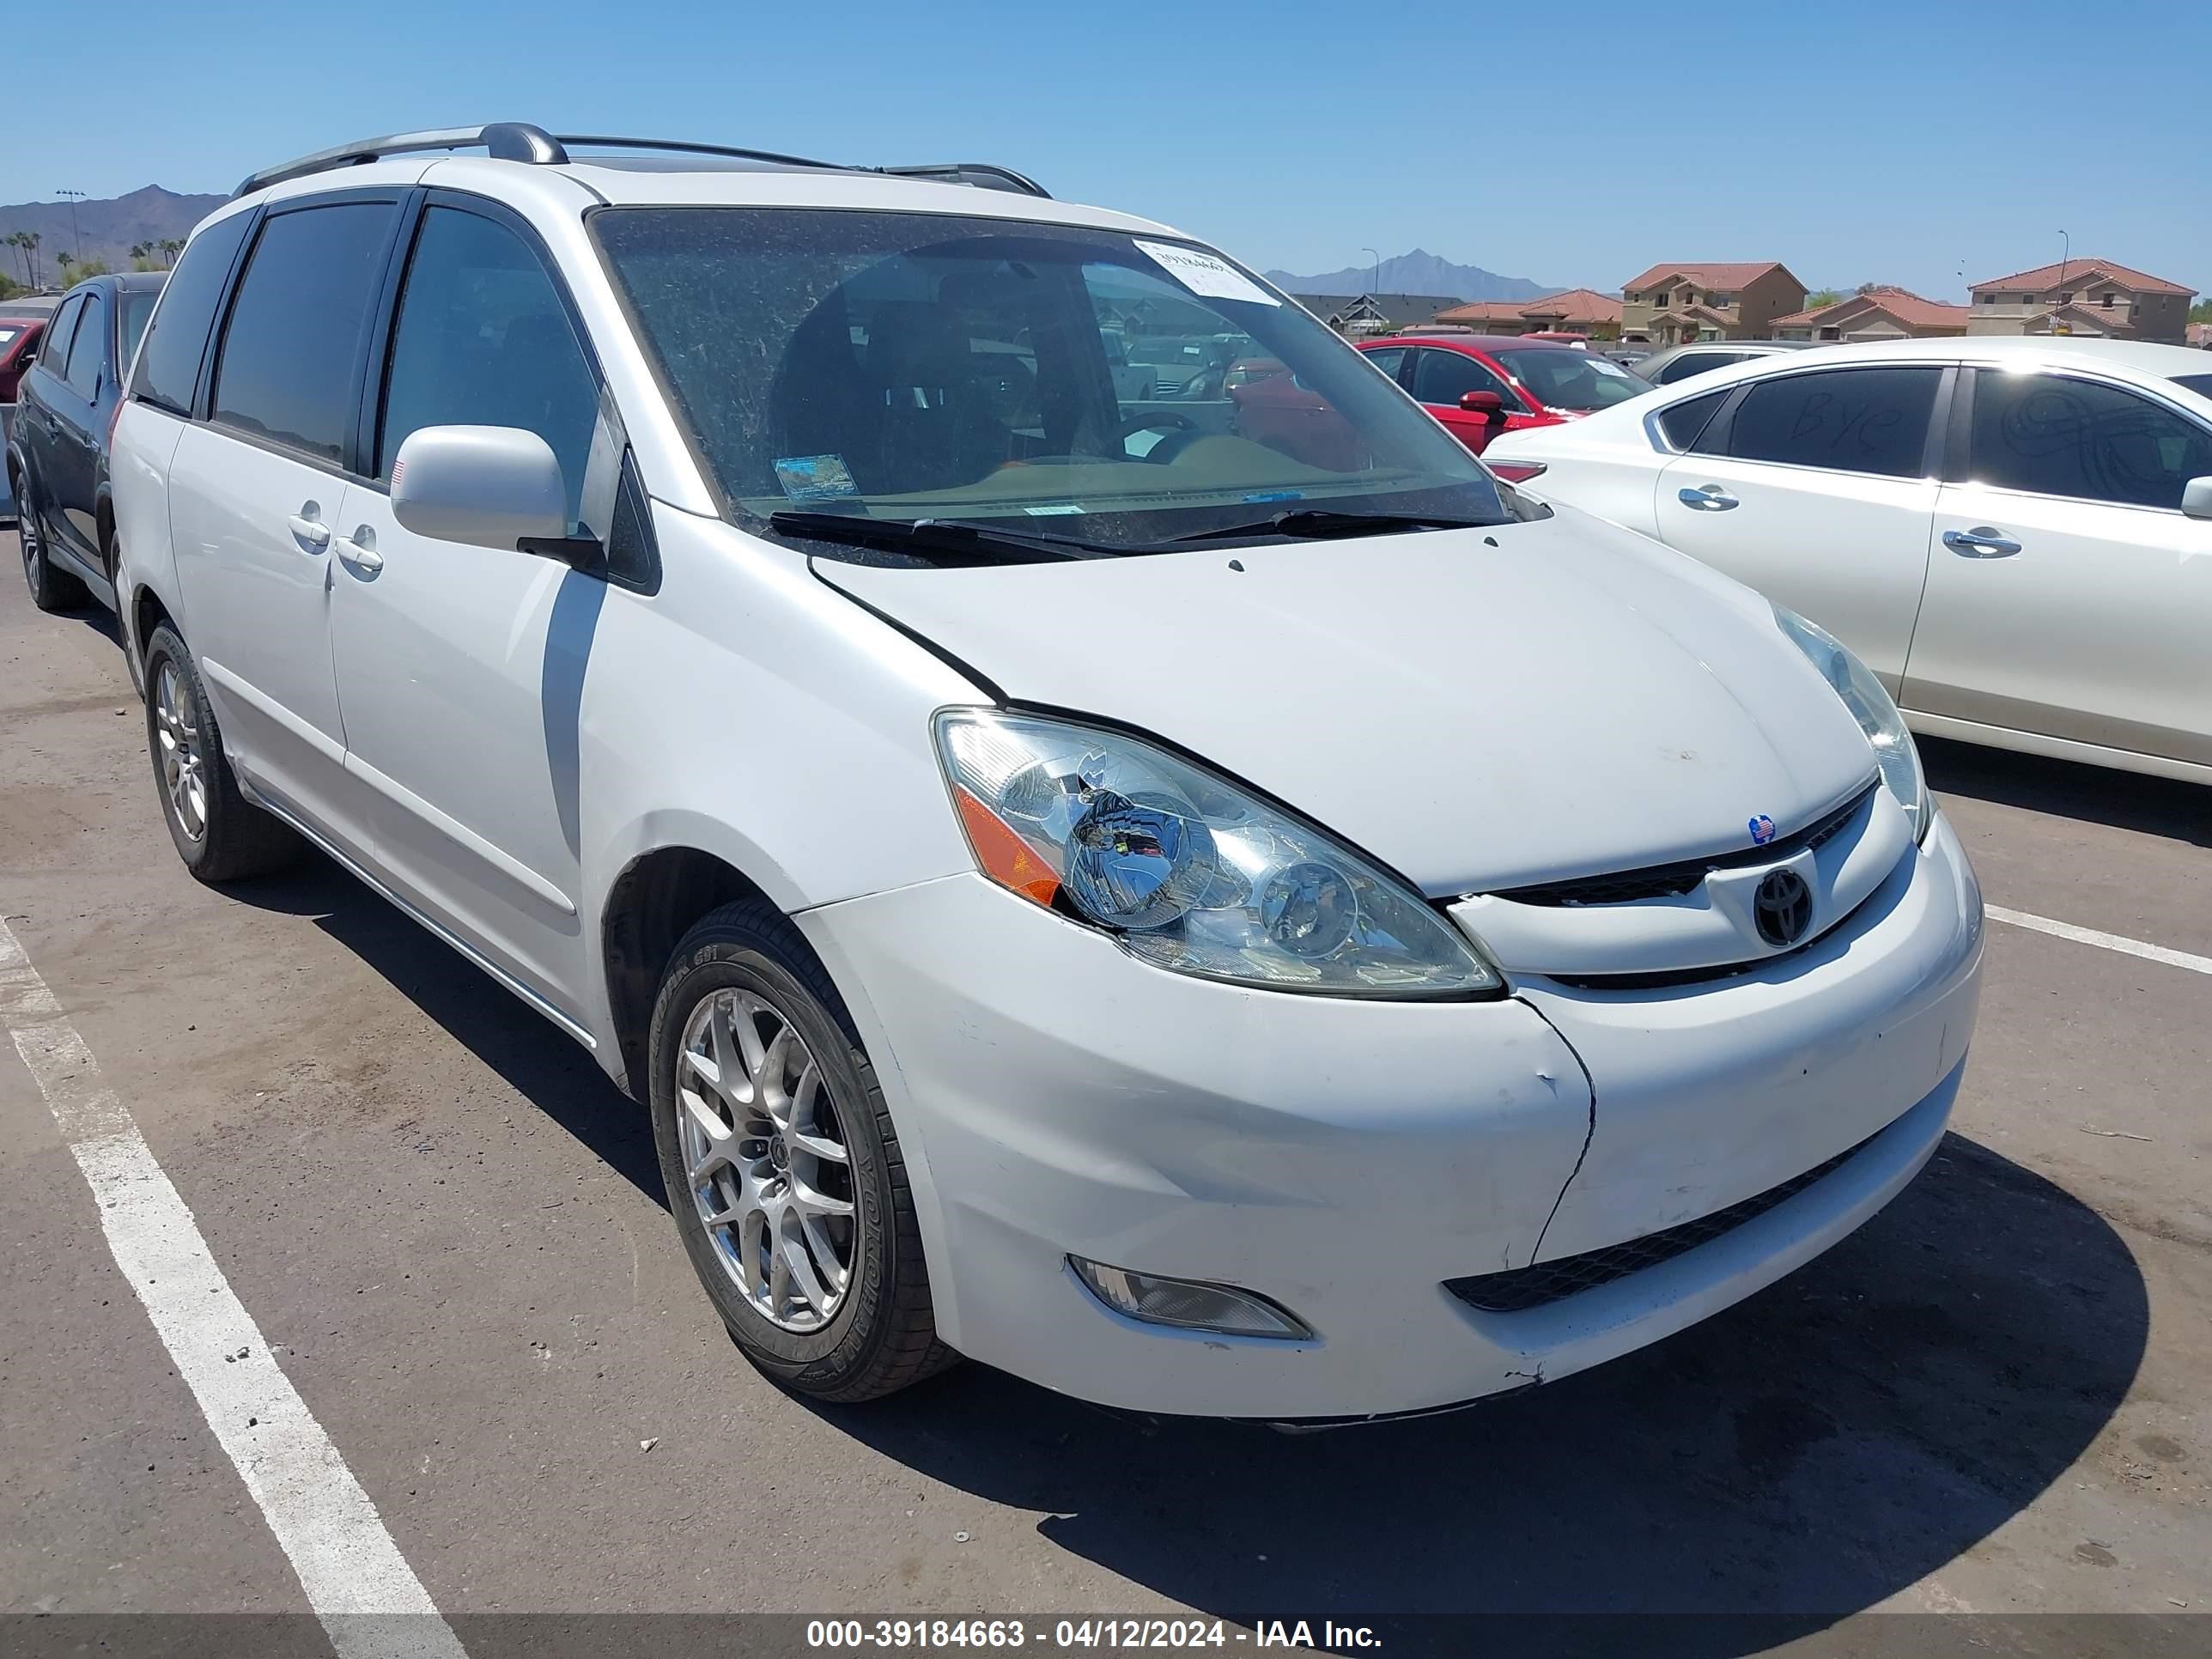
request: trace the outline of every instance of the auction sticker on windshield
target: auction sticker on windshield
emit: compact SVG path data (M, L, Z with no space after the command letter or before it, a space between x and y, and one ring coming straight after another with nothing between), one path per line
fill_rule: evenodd
M1189 290L1199 295L1275 306L1280 302L1218 258L1190 248L1135 240L1134 246L1178 279Z
M810 502L855 497L860 493L843 459L836 453L804 457L777 458L772 465L785 496L794 502Z

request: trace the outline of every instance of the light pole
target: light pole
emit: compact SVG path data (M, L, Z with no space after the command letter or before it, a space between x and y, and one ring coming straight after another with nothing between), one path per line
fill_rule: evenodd
M2060 289L2063 293L2070 257L2070 236L2063 228L2059 233L2062 237L2062 259L2059 279Z
M77 203L85 198L85 193L80 191L68 190L58 190L57 194L70 202L72 219L72 241L76 260L80 264L83 263L84 256L77 216Z
M1376 249L1363 247L1362 251L1370 253L1373 264L1370 292L1379 292L1379 253Z

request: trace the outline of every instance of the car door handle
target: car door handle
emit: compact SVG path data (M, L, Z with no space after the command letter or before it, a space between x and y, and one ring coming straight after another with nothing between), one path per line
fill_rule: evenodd
M1710 484L1700 488L1682 488L1678 492L1678 499L1685 505L1701 511L1725 511L1739 506L1738 499L1728 494L1718 484Z
M1943 532L1942 539L1945 546L1962 557L1994 558L2011 556L2021 551L2021 544L1991 526L1979 526L1966 531L1949 530Z
M299 514L288 517L288 526L294 537L307 550L319 552L327 546L331 538L330 528L313 518Z
M372 574L381 570L385 562L374 546L374 531L365 525L359 527L350 538L342 537L337 538L334 544L338 557L350 567L362 573Z

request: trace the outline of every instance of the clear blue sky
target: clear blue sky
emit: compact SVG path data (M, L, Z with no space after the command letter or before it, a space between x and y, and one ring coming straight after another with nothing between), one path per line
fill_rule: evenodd
M1311 0L977 3L971 0L568 3L568 0L382 0L369 7L125 2L74 25L66 9L25 13L40 40L9 59L0 202L50 198L63 186L107 197L153 181L179 191L226 190L252 167L370 132L491 119L731 142L854 161L992 159L1030 171L1057 195L1160 217L1259 266L1325 270L1413 248L1552 284L1612 287L1658 259L1779 258L1811 285L1895 280L1937 298L1963 299L1960 282L2057 260L2062 242L2212 292L2207 111L2212 108L2212 0L1919 1L1773 6L1742 0L1361 4Z

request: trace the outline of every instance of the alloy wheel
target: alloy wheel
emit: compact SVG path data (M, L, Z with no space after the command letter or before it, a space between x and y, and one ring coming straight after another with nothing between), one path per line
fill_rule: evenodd
M175 662L165 658L160 664L155 686L155 716L163 781L172 813L183 834L195 843L204 839L207 825L207 788L198 732L190 701Z
M678 1126L688 1188L721 1264L749 1305L782 1330L801 1334L819 1331L834 1317L851 1287L855 1258L855 1207L851 1154L823 1069L791 1019L758 995L725 988L711 994L693 1010L685 1024L678 1071Z

